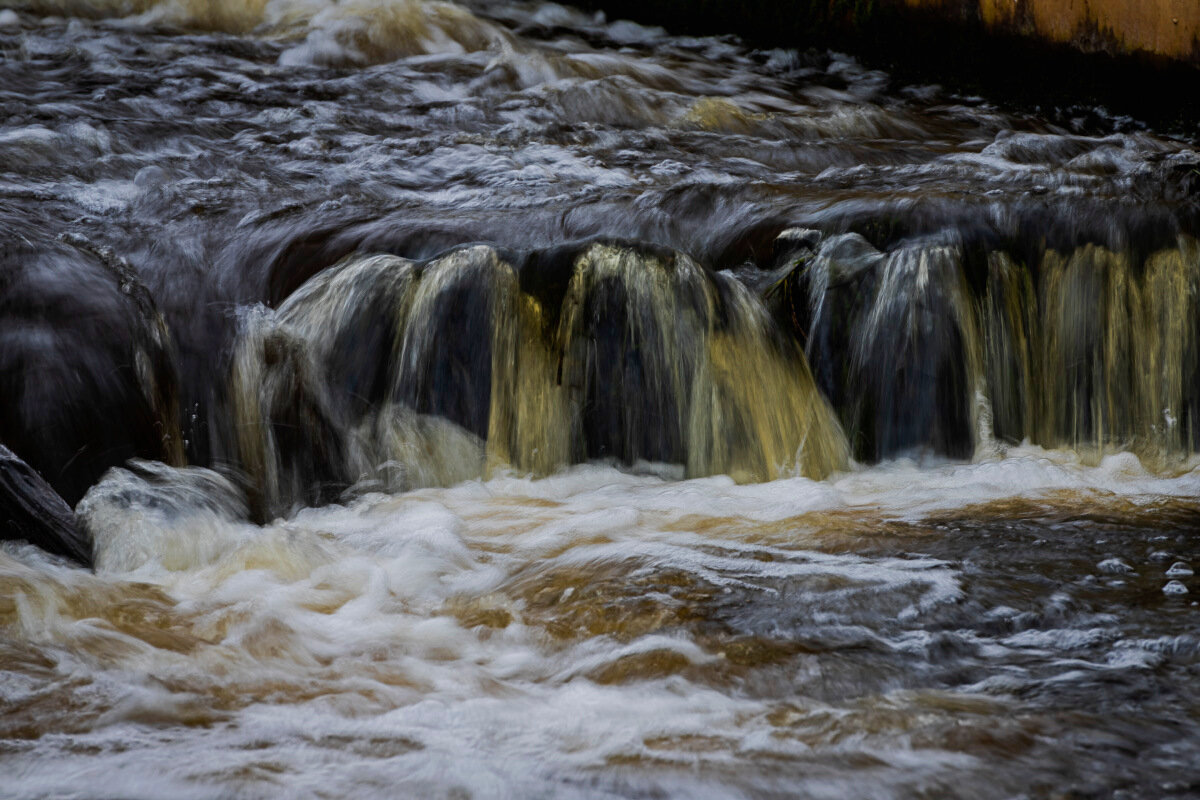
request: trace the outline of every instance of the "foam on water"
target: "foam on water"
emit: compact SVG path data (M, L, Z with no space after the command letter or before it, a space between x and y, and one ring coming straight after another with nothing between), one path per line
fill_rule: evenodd
M3 749L8 796L91 793L102 778L106 792L132 797L254 796L617 796L658 786L698 796L802 790L833 796L848 785L843 759L865 759L875 766L853 775L856 789L878 784L880 797L950 785L953 774L991 775L992 766L946 739L921 734L929 713L967 725L1028 703L1017 698L1039 680L1086 682L1095 668L1134 672L1182 650L1163 639L1127 637L1114 616L1077 615L1066 595L1050 603L1060 627L1021 627L1029 611L999 608L983 629L948 634L937 619L974 600L959 557L919 553L939 537L921 533L901 549L843 548L838 541L874 528L882 546L898 519L922 528L928 516L1027 498L1069 509L1188 500L1200 493L1200 469L1167 478L1148 472L1129 454L1084 467L1072 456L1025 446L1003 459L942 466L903 461L845 473L823 483L800 478L743 486L721 477L684 481L590 465L536 480L513 475L396 495L375 494L256 527L234 521L243 510L235 486L215 472L147 466L111 473L79 506L97 544L97 575L63 569L33 550L7 544L0 556L0 622L5 650ZM956 653L973 680L939 699L927 694L946 653ZM855 653L869 653L883 679L840 690L835 664L854 670ZM922 679L888 680L893 659L911 659ZM973 665L976 651L1008 666ZM12 738L25 725L39 734Z

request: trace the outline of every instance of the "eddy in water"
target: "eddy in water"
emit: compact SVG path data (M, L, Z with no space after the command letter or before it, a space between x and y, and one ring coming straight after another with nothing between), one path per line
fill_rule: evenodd
M0 11L0 641L0 797L1187 797L1200 795L1200 582L1200 230L1192 146L1103 113L1049 122L927 86L905 87L843 55L752 50L727 38L688 38L547 3L17 0Z

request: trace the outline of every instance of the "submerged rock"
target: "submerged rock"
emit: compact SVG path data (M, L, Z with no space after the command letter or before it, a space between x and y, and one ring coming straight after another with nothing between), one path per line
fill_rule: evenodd
M75 509L78 522L88 533L93 545L96 572L127 572L147 567L181 571L214 561L246 537L254 536L254 527L244 524L250 514L243 487L228 475L200 467L175 468L162 463L134 459L122 467L110 469L87 493Z

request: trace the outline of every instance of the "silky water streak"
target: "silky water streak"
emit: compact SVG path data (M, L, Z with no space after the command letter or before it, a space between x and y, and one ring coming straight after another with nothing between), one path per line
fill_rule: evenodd
M234 446L265 515L330 499L349 486L379 480L394 491L482 476L485 459L491 470L513 468L544 474L591 459L682 464L688 475L730 474L740 481L760 481L797 474L820 478L848 464L847 446L831 408L819 395L800 350L778 333L764 308L740 283L727 276L711 275L680 253L645 253L626 245L594 244L525 264L523 276L492 247L472 246L420 264L392 256L353 257L313 278L275 312L260 307L244 313L231 382Z

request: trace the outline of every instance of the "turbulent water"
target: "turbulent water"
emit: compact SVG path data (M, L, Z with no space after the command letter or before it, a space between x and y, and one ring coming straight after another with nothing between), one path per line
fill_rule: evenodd
M756 51L730 38L688 38L551 4L393 0L0 0L0 439L69 502L94 545L92 572L13 540L0 546L0 797L1200 797L1200 407L1200 156L1189 145L1097 108L1018 114L934 85L904 86L840 53Z

